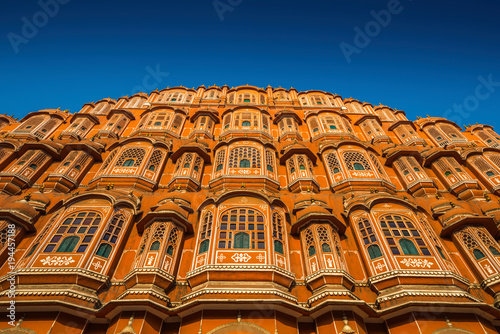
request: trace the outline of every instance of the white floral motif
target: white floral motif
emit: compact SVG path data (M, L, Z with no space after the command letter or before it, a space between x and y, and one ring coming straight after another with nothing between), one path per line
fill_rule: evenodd
M353 172L351 173L353 176L360 177L371 177L374 175L370 172Z
M378 271L382 271L386 266L385 263L379 262L375 267Z
M102 268L101 262L99 261L96 262L92 264L94 266L95 270L100 270L98 269Z
M262 260L266 259L264 258L266 257L261 254L259 254L256 258L260 261L258 262L262 262Z
M286 263L282 258L278 257L276 263L277 261L277 264L283 267L284 267Z
M236 253L230 258L232 258L234 262L248 262L251 258L251 256L246 253Z
M406 258L402 260L401 259L400 263L406 265L406 267L419 268L426 268L424 267L431 268L433 264L434 263L424 259L426 260L420 259L410 259Z
M41 260L41 261L43 265L54 266L62 266L70 264L75 262L75 260L70 256L71 257L63 256L56 256L50 257L52 256L47 256L46 258Z
M493 274L494 273L490 265L486 264L484 267L489 274Z

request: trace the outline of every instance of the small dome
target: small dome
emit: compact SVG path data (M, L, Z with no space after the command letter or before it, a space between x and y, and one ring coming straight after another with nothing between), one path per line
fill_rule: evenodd
M166 202L160 206L155 210L154 211L155 213L168 212L175 212L185 218L187 217L186 211L173 202Z
M489 201L484 204L481 205L481 210L484 214L488 215L488 213L492 213L497 211L500 210L500 204L497 202L493 201Z
M300 220L310 214L315 213L313 214L327 215L331 215L331 213L325 208L319 205L314 204L309 206L305 209L301 210L297 213L297 220Z
M185 142L183 146L199 146L205 148L209 148L209 144L206 141L195 138L196 139L189 140Z
M40 203L44 205L49 205L51 201L50 200L47 196L42 193L41 193L38 192L31 195L30 201L31 203L31 201Z
M439 213L443 213L453 208L449 200L444 198L435 201L431 204L431 208L432 212L436 214Z
M475 215L471 212L465 209L458 207L448 211L439 219L443 222L447 221L455 217L456 216L473 216Z
M16 212L27 217L30 219L34 218L37 214L37 211L30 205L28 201L27 201L23 199L21 200L16 201L9 203L11 204L2 205L3 209Z

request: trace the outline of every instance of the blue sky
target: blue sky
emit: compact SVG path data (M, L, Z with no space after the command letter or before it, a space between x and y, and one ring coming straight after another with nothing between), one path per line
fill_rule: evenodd
M474 2L407 0L380 1L376 0L300 1L227 0L205 1L128 1L60 0L56 15L44 15L41 3L50 3L57 0L2 1L0 5L0 37L1 113L13 114L17 117L38 109L60 107L76 113L84 103L108 97L116 98L144 87L146 91L180 85L189 87L214 84L294 87L299 90L319 89L377 104L381 103L406 111L409 119L427 115L448 117L461 125L475 122L500 125L498 109L500 102L500 26L498 1L478 0ZM348 63L340 44L358 48ZM376 22L372 12L389 11L383 26ZM363 33L369 32L369 42L356 43L356 28ZM35 23L35 34L24 26ZM156 78L146 76L157 70ZM465 105L461 110L453 105Z

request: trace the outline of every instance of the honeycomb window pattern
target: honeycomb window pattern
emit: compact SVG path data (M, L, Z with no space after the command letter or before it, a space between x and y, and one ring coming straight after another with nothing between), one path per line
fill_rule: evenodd
M364 155L359 152L351 151L347 151L343 153L344 162L349 170L351 171L360 170L372 170L372 169L368 161L365 157ZM362 168L361 168L356 166L362 166Z
M118 160L116 161L115 166L118 167L123 167L121 166L130 167L139 167L141 164L144 158L146 153L146 149L139 148L135 147L137 148L129 148L124 150Z
M228 164L229 168L261 168L261 155L259 150L255 148L251 147L244 146L242 147L233 148L230 152L229 157L229 162Z
M461 232L460 238L462 242L469 250L475 258L476 260L480 260L486 257L486 256L482 250L481 250L479 245L471 234L467 232Z

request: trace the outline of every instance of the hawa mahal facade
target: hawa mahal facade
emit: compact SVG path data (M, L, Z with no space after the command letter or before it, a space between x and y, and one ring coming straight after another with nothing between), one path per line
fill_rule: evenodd
M500 202L500 136L488 125L470 125L463 128L447 119L427 116L410 122L402 111L325 92L277 88L244 87L178 87L85 104L78 113L49 109L30 113L19 121L7 116L0 116L0 302L2 315L0 333L150 334L219 334L242 333L268 334L379 333L496 333L500 326Z

